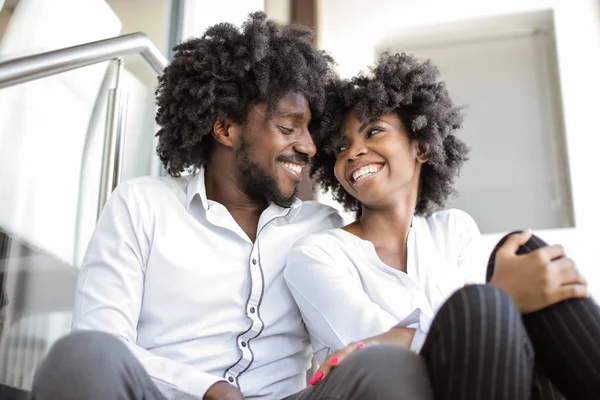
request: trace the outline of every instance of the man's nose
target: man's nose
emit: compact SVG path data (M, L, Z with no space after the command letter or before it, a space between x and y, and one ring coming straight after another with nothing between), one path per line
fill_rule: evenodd
M294 146L294 148L297 152L305 154L311 159L316 153L316 147L311 135L308 130L309 129L304 129Z

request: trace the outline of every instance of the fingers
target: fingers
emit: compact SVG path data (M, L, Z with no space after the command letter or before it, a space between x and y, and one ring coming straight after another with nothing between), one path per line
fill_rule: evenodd
M322 373L321 377L317 379L317 381L326 378L334 367L335 367L339 364L340 360L340 356L334 356L327 361L322 365L320 369Z
M532 232L528 231L524 231L522 232L513 234L508 237L505 242L498 250L498 252L502 252L512 254L516 254L517 250L529 240L532 236Z
M566 256L565 250L564 250L563 246L559 245L554 245L550 246L546 246L535 251L529 254L539 253L536 255L541 258L542 261L549 262Z
M564 300L578 298L586 298L590 297L590 293L589 293L587 285L573 284L569 285L561 286L557 291L555 300L552 304L557 303Z
M573 284L577 284L586 286L588 283L584 276L580 272L577 268L573 260L567 257L564 257L559 259L552 262L551 267L555 269L557 276L557 282L558 286L561 286Z
M357 344L351 344L340 350L330 355L323 363L317 371L310 381L310 385L316 385L320 381L326 378L330 374L331 370L340 364L342 360L346 358L350 354L357 350L361 349L365 346L364 343L359 343Z
M311 379L310 381L310 385L312 386L316 385L316 383L322 379L324 375L324 373L321 368L320 368Z
M310 381L310 385L314 385L324 378L330 373L333 368L339 364L340 360L339 354L347 348L343 349L334 353L324 361L320 367Z

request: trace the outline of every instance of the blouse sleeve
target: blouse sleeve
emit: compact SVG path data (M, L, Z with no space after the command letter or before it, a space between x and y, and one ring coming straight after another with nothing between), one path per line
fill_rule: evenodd
M398 320L370 299L364 290L358 277L352 273L350 262L339 257L334 258L329 252L331 246L325 246L309 236L294 247L288 255L284 276L291 292L300 310L314 348L326 348L328 352L334 351L354 342L383 333L398 324ZM320 362L325 357L317 355Z

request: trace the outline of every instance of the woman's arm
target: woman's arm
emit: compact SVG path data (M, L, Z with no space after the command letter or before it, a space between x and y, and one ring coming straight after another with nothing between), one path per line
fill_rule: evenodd
M315 385L320 381L326 378L327 375L347 357L354 352L370 345L381 344L392 344L410 348L410 346L415 334L415 329L402 327L395 327L383 333L363 340L357 343L351 343L345 347L330 354L322 363L310 382L311 385Z
M399 320L373 302L364 291L359 278L352 273L352 264L342 252L331 254L339 244L332 242L324 243L322 235L314 235L306 238L293 248L289 254L284 275L291 292L300 309L306 326L316 347L323 346L331 350L341 349L351 343L355 343L372 338L389 331L398 324ZM410 347L410 342L404 338L404 343ZM318 355L321 361L324 356Z

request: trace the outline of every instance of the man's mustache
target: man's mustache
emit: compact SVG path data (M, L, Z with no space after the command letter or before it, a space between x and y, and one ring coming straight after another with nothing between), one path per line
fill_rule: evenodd
M310 162L310 158L308 155L300 153L296 153L295 155L282 155L277 158L277 161L284 162L289 162L302 165L307 164Z

